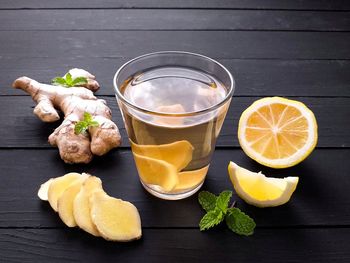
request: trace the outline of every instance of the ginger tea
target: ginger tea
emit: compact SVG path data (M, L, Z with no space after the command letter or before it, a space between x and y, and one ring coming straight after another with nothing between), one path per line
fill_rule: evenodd
M129 104L137 106L137 108L127 107L119 102L122 112L140 179L145 188L152 194L165 199L180 199L192 194L200 188L204 181L221 127L225 117L230 100L214 110L207 110L223 101L227 95L228 90L218 79L205 73L192 68L167 66L163 67L153 68L146 71L137 73L127 79L121 86L120 91Z

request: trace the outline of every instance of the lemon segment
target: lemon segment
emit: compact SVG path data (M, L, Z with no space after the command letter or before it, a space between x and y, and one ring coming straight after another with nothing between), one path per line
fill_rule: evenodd
M247 155L259 163L272 168L283 168L290 167L297 164L303 160L312 152L316 145L318 140L317 125L316 119L312 111L300 102L279 97L268 97L256 101L243 112L239 120L238 133L239 142L242 148Z
M228 169L230 179L236 192L242 199L248 203L258 207L269 207L278 206L287 203L290 199L297 186L299 178L298 177L274 178L269 178L259 172L259 173L252 172L239 166L233 162L229 162Z
M206 175L209 168L209 165L208 165L204 167L203 168L191 171L186 171L178 173L178 183L175 188L174 190L176 191L180 191L193 188L197 186L201 183L202 183L205 178Z
M137 155L159 160L164 161L176 167L177 171L181 171L183 169L189 164L192 159L192 156L194 148L191 143L185 140L182 140L167 144L155 145L142 145L136 144L130 141L133 153L137 154Z
M174 189L178 182L177 167L163 160L156 159L140 155L135 152L133 152L134 157L136 165L139 175L141 179L144 183L149 184L157 185L163 188L165 192L169 192Z

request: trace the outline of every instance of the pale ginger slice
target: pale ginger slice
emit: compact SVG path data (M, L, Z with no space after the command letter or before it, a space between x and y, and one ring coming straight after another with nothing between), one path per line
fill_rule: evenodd
M42 184L41 185L39 189L37 194L40 199L44 201L48 201L48 190L51 183L54 179L55 178L50 178L49 180Z
M73 227L77 226L77 224L74 217L73 208L74 201L82 186L85 181L89 176L89 175L83 173L81 178L73 182L63 193L59 198L58 201L58 213L62 221L69 227Z
M60 126L49 136L49 143L59 148L60 157L67 163L89 163L94 155L103 155L112 149L118 147L121 143L121 137L117 126L111 119L111 111L104 100L96 98L92 93L100 87L92 74L82 69L73 69L69 71L73 78L84 77L87 79L87 83L77 87L65 88L67 87L49 85L41 83L27 77L20 77L13 82L13 88L21 89L31 95L33 100L37 103L33 113L38 116L43 122L53 122L60 119L57 109L60 109L64 114L64 120ZM92 117L94 121L98 122L99 127L89 127L88 133L75 134L75 124L82 120L85 112L89 113Z
M136 207L132 203L108 196L104 191L95 191L90 198L91 214L91 218L102 237L108 240L125 242L140 239L142 234L141 223L140 216Z
M90 177L86 179L75 198L73 204L73 213L76 224L82 229L87 232L95 236L100 236L100 234L96 227L91 220L89 199L92 194L96 191L103 191L102 187L102 183L99 178L94 176L90 176Z
M48 191L48 200L51 206L56 212L58 211L57 206L57 204L58 200L63 193L71 184L77 180L79 180L82 176L81 174L72 172L74 173L70 173L63 175L65 176L58 177L53 179L49 186Z

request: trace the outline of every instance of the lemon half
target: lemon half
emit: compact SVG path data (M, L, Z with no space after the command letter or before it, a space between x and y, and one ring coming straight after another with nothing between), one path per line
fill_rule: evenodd
M312 111L300 102L279 97L268 97L256 101L243 112L239 120L238 135L239 142L242 148L247 155L259 163L272 168L284 168L293 166L305 159L313 150L316 145L318 137L316 119Z

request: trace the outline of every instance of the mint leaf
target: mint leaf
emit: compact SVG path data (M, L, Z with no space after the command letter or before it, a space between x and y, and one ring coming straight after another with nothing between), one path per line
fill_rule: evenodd
M84 118L83 120L76 123L74 128L75 134L79 134L83 132L86 132L89 127L98 127L99 125L99 123L98 122L93 120L93 118L91 114L87 112L84 112L83 118Z
M64 78L60 77L56 77L51 80L52 85L59 86L67 86L66 81Z
M96 121L92 121L90 122L89 123L89 127L98 127L99 125L100 124Z
M198 200L203 209L207 211L208 212L215 209L216 205L216 201L217 197L213 194L207 191L201 191L198 196Z
M66 73L65 77L64 75L67 85L70 87L74 86L72 85L73 79L72 81L72 76L69 72L67 73Z
M243 235L248 236L253 234L255 229L256 225L253 219L251 218L239 209L237 208L229 208L227 212L226 219L226 223L229 228L230 229L234 232L240 235Z
M84 116L84 121L88 122L88 123L92 121L92 115L90 113L86 112L84 112L83 118Z
M80 86L84 85L88 83L87 78L83 77L78 77L74 79L71 84L73 85L71 86Z
M215 226L222 222L224 218L224 215L221 210L217 209L215 209L210 211L206 214L204 216L199 223L200 231L203 231L213 227L214 226Z
M229 202L232 196L232 191L222 191L216 201L216 207L220 209L223 213L227 213L226 212L228 208Z
M75 134L79 134L85 132L88 128L89 126L87 122L83 121L80 121L76 123L74 129Z

